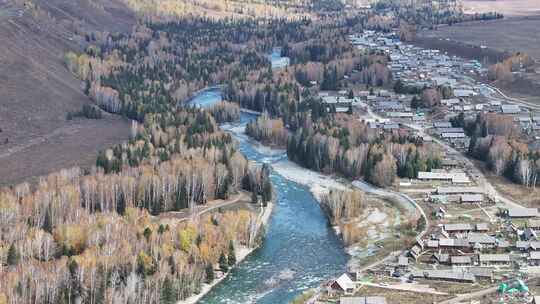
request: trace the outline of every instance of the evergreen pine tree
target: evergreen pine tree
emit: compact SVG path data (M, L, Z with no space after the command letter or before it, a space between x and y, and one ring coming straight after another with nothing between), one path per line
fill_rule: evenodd
M213 282L215 278L214 274L214 270L212 264L208 264L205 269L206 275L206 282L209 283Z
M271 180L266 179L263 185L262 199L263 203L266 203L272 200L272 185L270 181Z
M13 244L11 244L8 250L7 259L7 264L10 266L14 266L18 264L20 259L20 257L17 249L15 245Z
M219 259L219 266L221 271L226 272L228 271L229 267L228 262L227 264L227 259L224 253L222 252Z
M45 213L44 220L42 227L43 230L49 233L52 233L53 229L52 219L51 216L50 212L50 208L47 208Z
M229 244L228 260L227 258L228 264L230 266L232 266L236 264L236 256L234 244L232 240L231 240Z
M166 277L163 283L161 290L160 303L167 304L172 304L176 303L176 292L174 287L172 283L168 277Z
M148 227L146 227L143 232L143 234L146 240L149 241L152 234L152 230Z
M251 195L251 203L253 204L257 204L258 202L258 196L256 192L254 190Z
M125 214L126 204L125 200L125 196L124 193L121 193L117 203L117 205L116 209L118 214L122 216Z

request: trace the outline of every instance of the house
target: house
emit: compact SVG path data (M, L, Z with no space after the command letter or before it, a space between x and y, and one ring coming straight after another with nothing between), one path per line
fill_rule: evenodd
M415 278L422 278L430 280L449 281L456 282L471 283L475 282L475 278L473 274L469 272L465 271L443 270L416 270L410 274Z
M467 237L467 241L468 240L470 244L480 244L484 246L485 247L495 247L496 243L496 238L493 237L482 233L469 233Z
M481 232L485 232L489 231L489 225L486 223L478 223L475 225L476 231Z
M464 129L462 128L458 128L452 127L450 128L437 128L436 131L438 134L449 133L464 133Z
M469 243L466 239L445 239L441 238L440 240L439 238L439 247L442 249L448 249L453 250L451 249L458 250L463 250L471 248L471 247Z
M468 268L468 271L474 275L476 279L482 279L493 280L493 271L491 268L475 267L472 267Z
M469 183L470 181L467 175L463 172L427 172L420 171L418 174L418 180L435 181L440 181L456 183Z
M530 218L537 217L539 216L538 209L536 208L510 208L512 209L508 209L506 213L509 218Z
M413 246L409 252L409 255L416 260L418 259L418 258L421 254L421 248L419 246L415 245L416 246Z
M503 266L509 266L510 264L510 256L506 254L479 254L479 264L482 266L496 266L494 265Z
M434 122L433 125L434 128L451 128L452 126L450 122Z
M425 242L421 239L419 239L417 240L415 245L419 246L422 250L424 250L425 244Z
M508 241L504 240L497 239L496 242L496 244L497 248L502 249L506 249L511 247L510 243Z
M459 166L459 162L457 160L449 159L445 159L443 160L442 161L442 168L447 169L453 169Z
M403 268L407 268L409 264L409 261L407 257L405 256L399 256L398 259L398 267Z
M464 194L460 196L460 202L463 203L482 203L483 201L483 195L481 194Z
M342 297L339 299L339 303L342 304L386 304L387 302L385 297L375 296L371 296L369 297Z
M470 256L451 256L450 259L450 264L453 266L468 266L472 264L472 260Z
M349 294L353 292L355 288L355 285L351 278L348 274L344 273L337 279L333 281L329 284L330 289L335 292Z
M480 187L438 187L436 191L437 194L444 195L452 195L471 194L480 194L484 192Z
M540 249L540 241L517 241L515 246L516 248L517 249L521 251L539 251Z
M466 137L465 133L441 133L441 137L444 139L461 139L466 138Z
M436 212L436 215L437 219L443 219L445 218L447 213L445 209L441 207L440 206Z
M476 92L472 90L461 89L458 89L454 90L454 96L460 98L469 97L477 95L477 93Z
M446 232L451 233L466 233L472 231L473 229L472 225L467 223L457 223L455 224L444 224L444 226L443 227Z
M529 265L534 266L540 266L540 252L538 251L533 251L529 253L528 261Z
M501 110L503 114L517 114L521 111L519 106L518 105L508 104L506 105L501 105Z
M432 255L430 259L431 263L437 264L446 264L450 263L450 258L449 254L437 253L436 253Z
M439 248L439 240L428 240L426 243L426 247L430 249L435 249Z
M529 241L533 240L537 240L538 238L536 231L530 228L526 228L522 234L521 236L523 240Z

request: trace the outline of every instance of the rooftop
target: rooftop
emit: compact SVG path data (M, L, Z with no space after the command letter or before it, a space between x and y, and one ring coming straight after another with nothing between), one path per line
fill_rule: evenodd
M384 297L376 296L371 296L369 297L341 297L339 301L340 304L386 304L387 302L385 298Z
M508 209L508 216L511 217L535 217L539 216L538 209L536 208L510 208L512 209Z
M480 254L479 257L480 262L510 262L510 256L506 254Z

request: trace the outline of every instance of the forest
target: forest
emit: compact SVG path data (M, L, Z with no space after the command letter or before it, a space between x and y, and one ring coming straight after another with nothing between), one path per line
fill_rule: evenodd
M283 121L280 119L273 119L269 118L268 114L264 113L256 119L247 124L246 129L246 134L255 139L261 142L266 145L283 148L286 146L288 137L288 132L284 125Z
M287 153L290 159L308 168L325 173L342 175L350 179L363 178L379 186L386 187L392 185L397 176L402 177L415 178L419 171L428 171L441 167L441 157L438 151L428 144L424 144L421 139L398 131L390 133L382 133L369 127L348 114L325 114L317 120L306 119L304 126L298 129L289 139L287 147Z
M381 134L349 115L342 113L335 113L335 109L324 105L318 95L321 90L336 90L347 89L350 82L362 84L367 87L393 85L392 75L386 66L389 59L385 54L374 52L362 52L352 46L346 38L351 29L364 27L365 18L354 18L342 17L329 26L323 21L316 24L307 23L297 25L297 42L288 39L282 50L282 54L289 57L291 64L287 68L272 71L261 69L250 72L253 76L245 80L230 79L224 89L225 98L246 108L265 113L262 117L250 123L246 128L246 133L256 139L268 144L287 147L287 153L290 159L305 167L329 174L338 174L352 179L363 178L380 186L391 186L397 176L415 178L418 172L439 168L441 164L440 155L428 144L424 144L421 139L405 134ZM425 99L438 97L440 92L434 89L433 97L427 92ZM346 84L344 75L350 75Z
M415 0L410 1L390 0L379 0L374 2L373 7L378 14L374 15L373 19L379 19L378 22L372 22L370 28L380 30L390 30L392 27L397 28L399 24L394 24L391 22L407 22L416 26L433 29L440 25L450 25L463 22L471 21L500 19L504 17L501 13L491 12L479 14L472 14L466 13L460 0L443 0L437 1ZM391 18L382 18L385 14L394 16Z
M473 120L466 120L461 114L452 121L453 125L462 126L471 138L469 146L468 154L477 159L484 161L492 172L500 176L504 176L513 181L528 187L533 187L539 184L538 178L540 171L540 154L538 150L530 149L528 145L521 140L520 136L521 134L512 117L494 113L489 113L485 114L480 114Z

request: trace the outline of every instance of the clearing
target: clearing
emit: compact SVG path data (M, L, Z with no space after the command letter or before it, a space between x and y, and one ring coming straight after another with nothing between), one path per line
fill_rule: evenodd
M508 17L513 16L520 16L533 15L540 14L540 7L537 0L464 0L463 3L464 9L466 13L486 13L495 11L503 14Z

